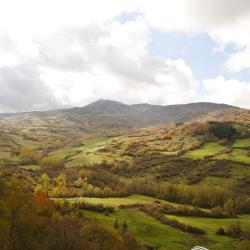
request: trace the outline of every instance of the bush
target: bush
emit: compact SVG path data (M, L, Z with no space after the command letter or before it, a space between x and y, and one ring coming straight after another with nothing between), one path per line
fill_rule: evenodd
M180 229L182 231L194 234L203 235L207 234L206 233L205 230L199 228L184 224L176 220L167 218L160 212L158 208L154 206L152 207L146 207L142 205L139 207L141 211L145 212L145 213L159 221L163 224L176 228Z
M216 235L227 235L227 234L223 228L219 228L216 232Z
M212 122L209 128L209 133L214 136L218 138L219 139L227 139L229 140L233 138L236 134L236 130L231 124L227 123Z
M80 202L82 203L78 203L74 204L74 207L78 209L85 210L93 211L107 214L112 213L114 212L114 208L112 207L110 207L106 206L106 207L101 204L98 204L96 205L85 202Z

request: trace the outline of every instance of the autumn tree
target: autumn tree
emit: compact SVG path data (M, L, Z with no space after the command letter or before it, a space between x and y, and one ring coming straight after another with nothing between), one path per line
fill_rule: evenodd
M60 174L60 175L56 177L55 181L56 183L56 187L55 187L53 192L55 196L64 197L66 192L66 188L67 182L65 174Z

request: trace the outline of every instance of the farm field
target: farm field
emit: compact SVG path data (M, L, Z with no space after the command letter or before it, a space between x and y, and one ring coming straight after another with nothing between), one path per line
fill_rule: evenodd
M129 232L133 233L138 240L145 245L156 247L158 249L190 249L191 246L199 244L214 250L225 249L234 249L233 246L237 244L237 240L224 236L219 236L214 233L221 227L226 230L231 224L240 223L243 230L250 230L250 215L242 216L238 218L218 219L188 216L184 217L183 216L165 215L167 218L174 219L182 223L204 229L206 231L206 235L202 236L194 235L179 230L163 224L151 217L138 210L137 208L121 209L118 207L121 205L125 205L142 204L146 205L155 203L156 201L161 204L168 204L176 207L181 205L147 196L137 195L132 195L132 196L121 198L79 198L65 199L71 203L85 202L90 204L99 205L101 204L105 207L115 207L115 212L107 214L91 211L83 210L83 216L96 219L101 222L110 226L114 226L116 219L120 228L121 228L125 220L127 222Z
M183 156L184 157L195 159L203 159L206 157L219 160L228 160L245 163L250 164L250 154L249 156L250 151L246 149L243 148L248 147L249 140L248 139L246 140L239 140L234 143L231 151L229 147L228 147L215 143L208 143L204 145L200 148L186 152ZM225 150L229 151L225 153L224 152Z
M166 215L167 218L178 220L178 221L186 224L189 225L196 226L205 229L207 233L207 235L211 240L216 242L211 249L230 249L230 245L233 245L234 240L229 238L226 236L220 236L215 234L215 233L219 228L223 228L226 229L230 227L230 225L235 224L239 224L243 230L250 230L250 217L249 215L245 216L239 216L239 218L218 219L210 218L206 218L192 217L184 216ZM206 246L209 247L209 245Z
M218 144L216 143L207 143L200 148L186 152L183 156L184 157L195 159L203 159L205 157L214 156L214 155L219 153L223 150L227 148L226 147Z
M127 223L129 232L133 233L138 240L145 245L157 248L162 250L173 249L178 249L189 250L190 248L189 244L193 246L195 244L199 242L199 240L193 240L189 243L189 235L178 230L162 224L156 220L145 214L134 209L126 209L122 210L119 210L108 216L100 213L87 211L83 211L83 216L90 218L94 218L112 227L117 219L119 225L121 226L124 221Z
M246 139L236 139L234 143L233 142L233 147L236 148L245 148L250 147L250 139L248 138L244 138Z
M233 161L241 162L245 163L250 164L249 150L239 149L233 149L231 153L225 154L221 154L214 157L216 159L225 159Z
M65 163L66 167L73 167L81 165L90 165L96 163L100 163L104 161L111 162L115 160L124 160L128 159L128 157L119 155L119 152L115 152L103 151L106 147L109 147L110 143L108 139L104 137L96 137L98 138L86 139L88 140L83 140L83 146L71 148L67 148L51 152L48 157L50 159L54 159L65 160Z
M118 198L114 197L106 198L90 198L86 197L74 198L68 198L64 200L68 200L67 201L72 203L81 202L86 202L88 203L98 205L96 204L101 204L105 206L118 207L121 205L125 205L142 204L149 204L157 202L159 202L163 204L170 204L175 206L179 205L174 203L152 197L141 195L130 195L132 196Z

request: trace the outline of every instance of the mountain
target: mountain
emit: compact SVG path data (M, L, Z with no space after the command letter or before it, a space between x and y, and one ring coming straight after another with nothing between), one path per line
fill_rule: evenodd
M195 103L163 106L159 105L151 105L146 103L129 105L114 101L101 99L83 107L78 107L67 109L63 109L47 111L39 111L9 114L0 114L0 120L11 120L11 123L19 126L22 124L33 124L35 127L34 120L40 124L49 124L56 127L65 126L80 127L85 130L88 129L94 129L98 128L105 129L126 129L150 126L155 125L164 125L173 122L185 122L199 117L204 116L213 111L230 110L228 109L238 110L238 108L226 104L204 103Z
M143 104L139 104L127 105L116 101L106 100L101 99L88 105L84 107L65 110L64 114L68 116L70 119L74 119L80 121L90 122L94 120L96 124L97 123L103 123L103 121L108 119L113 125L122 123L124 128L125 127L129 128L134 127L139 127L155 125L164 124L172 122L184 122L198 117L202 115L205 115L212 111L230 109L238 109L235 107L224 104L206 103L195 103L175 105L169 105L165 106L157 105ZM110 120L111 116L113 118Z

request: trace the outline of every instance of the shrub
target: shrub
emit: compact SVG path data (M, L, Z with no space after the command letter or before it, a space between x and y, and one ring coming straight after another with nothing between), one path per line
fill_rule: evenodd
M220 139L227 139L229 140L233 138L236 134L236 130L231 124L227 123L212 122L209 128L209 133L214 136Z
M82 202L80 203L76 203L75 202L74 207L78 209L85 210L93 211L107 214L112 213L114 212L114 208L113 207L105 206L101 205L103 204L96 204L98 205L88 203L86 202Z
M223 228L219 228L216 232L216 235L226 235L227 234Z

